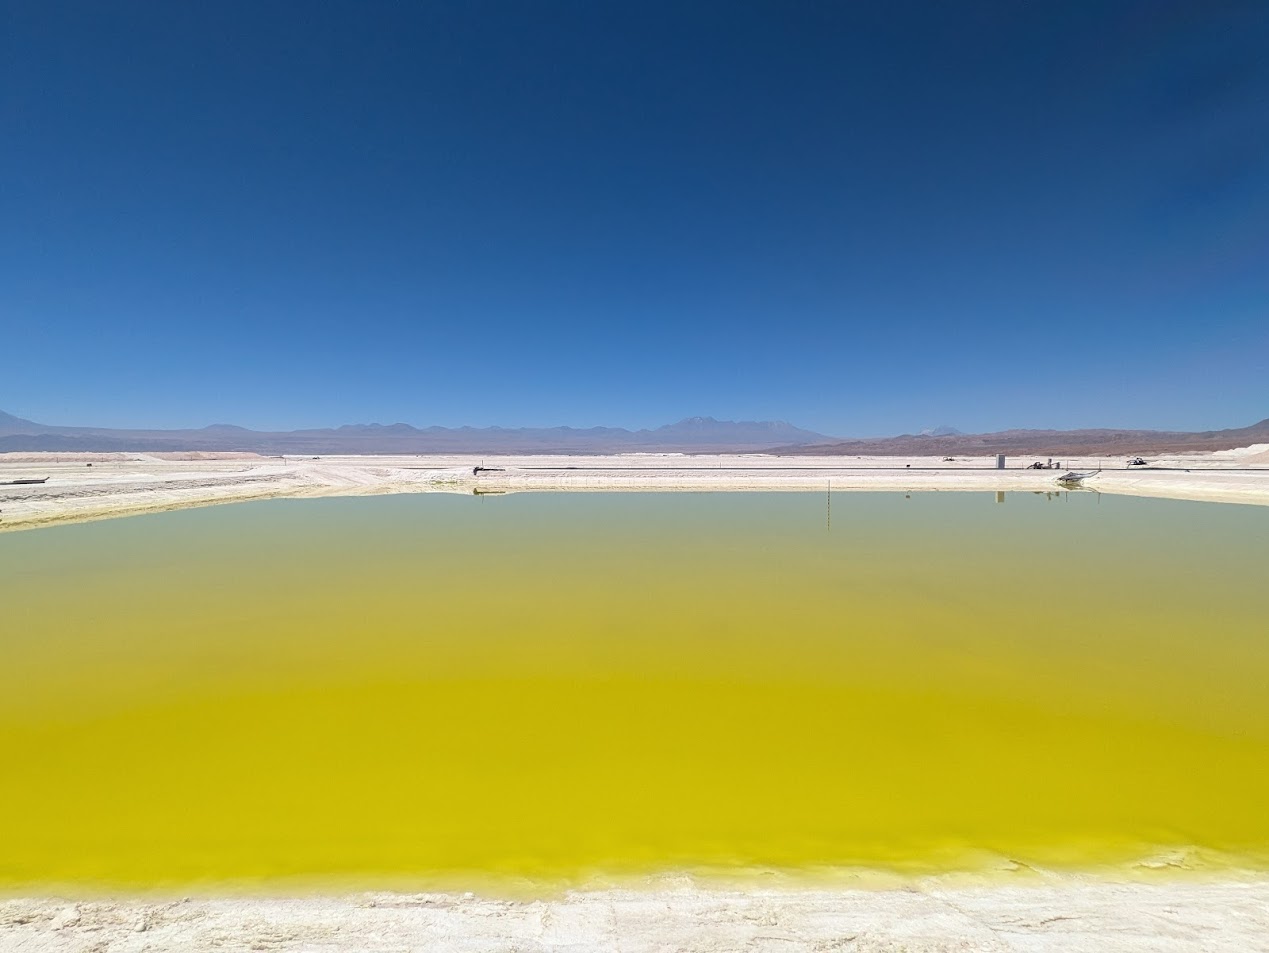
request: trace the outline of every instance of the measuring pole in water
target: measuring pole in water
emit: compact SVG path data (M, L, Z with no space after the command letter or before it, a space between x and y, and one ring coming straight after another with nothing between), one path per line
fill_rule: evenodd
M828 481L828 489L826 501L826 531L831 532L831 477Z

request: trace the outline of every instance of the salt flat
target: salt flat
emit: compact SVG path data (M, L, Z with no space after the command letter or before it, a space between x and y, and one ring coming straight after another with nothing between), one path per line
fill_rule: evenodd
M1059 469L1023 470L1032 458L1010 458L1004 470L995 469L995 457L816 457L745 455L628 454L605 456L528 455L512 456L369 456L263 457L247 453L135 454L0 453L0 530L254 499L420 492L472 492L662 490L819 490L1040 492L1060 490L1056 478L1068 470L1101 470L1086 486L1099 492L1227 502L1269 504L1269 444L1239 450L1177 454L1150 459L1153 469L1127 468L1125 458L1086 457L1061 460ZM14 480L46 478L43 484L5 485Z
M110 950L114 953L169 950L203 953L216 950L346 951L427 951L431 953L506 950L534 953L605 950L639 953L658 951L737 951L795 953L842 951L1086 953L1255 953L1269 949L1269 881L1114 883L1069 878L1025 886L946 886L933 881L896 889L705 888L688 882L574 893L548 900L514 900L438 894L362 894L342 897L133 899L71 902L60 900L0 900L0 949L32 953Z

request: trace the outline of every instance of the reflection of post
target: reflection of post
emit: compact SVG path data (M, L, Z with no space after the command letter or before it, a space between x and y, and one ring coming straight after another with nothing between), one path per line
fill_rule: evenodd
M831 479L828 480L828 490L826 500L826 530L831 532Z
M1005 500L1005 491L996 491L995 498L995 503L1002 504Z

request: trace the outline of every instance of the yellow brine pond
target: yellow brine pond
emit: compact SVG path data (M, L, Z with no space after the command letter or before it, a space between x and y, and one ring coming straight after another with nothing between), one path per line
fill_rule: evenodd
M720 493L429 495L250 503L0 534L0 892L423 888L545 891L657 874L820 876L875 870L889 876L1016 869L1134 870L1172 863L1219 869L1269 870L1269 508L1073 494Z

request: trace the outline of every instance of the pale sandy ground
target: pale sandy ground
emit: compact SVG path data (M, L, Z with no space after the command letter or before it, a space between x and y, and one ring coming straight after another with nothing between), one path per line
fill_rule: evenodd
M1128 470L1124 458L1075 458L1063 460L1061 470L1024 470L1031 458L1010 458L1007 470L994 470L994 457L963 457L947 463L936 457L780 457L749 455L628 454L612 456L339 456L268 458L247 454L0 454L0 531L216 503L279 497L341 496L417 492L473 492L655 490L863 490L1008 492L1058 490L1057 477L1067 470L1103 470L1085 484L1098 492L1199 500L1269 504L1269 444L1238 450L1151 458L1151 463L1171 470ZM48 477L43 485L5 485L9 480ZM478 464L500 472L472 473Z
M554 900L514 901L464 895L365 894L345 897L130 899L73 902L48 898L0 900L0 951L80 951L102 953L179 950L392 951L790 951L1026 951L1032 953L1088 951L1269 953L1269 878L1260 876L1144 883L1055 876L1025 885L955 885L919 880L889 889L706 887L683 881L569 894ZM1089 481L1099 492L1269 504L1269 444L1243 450L1150 459L1179 470L1129 471L1121 458L1063 460L1063 471L1016 469L1030 460L1013 459L1006 471L988 470L994 459L757 457L654 455L607 457L383 457L263 458L247 454L178 459L149 455L0 454L0 480L49 476L44 486L0 486L0 531L246 499L414 492L505 492L543 490L824 490L835 490L1052 491L1061 472L1109 467ZM504 468L501 473L471 474L475 465Z
M365 894L343 897L94 901L0 900L0 948L11 953L142 953L146 951L382 951L562 953L696 951L762 953L876 953L968 951L1034 953L1248 953L1269 950L1269 882L1105 883L1070 878L1042 885L953 887L916 883L906 889L875 890L837 889L704 888L687 883L644 890L616 889L570 894L555 900L517 901L444 894Z

